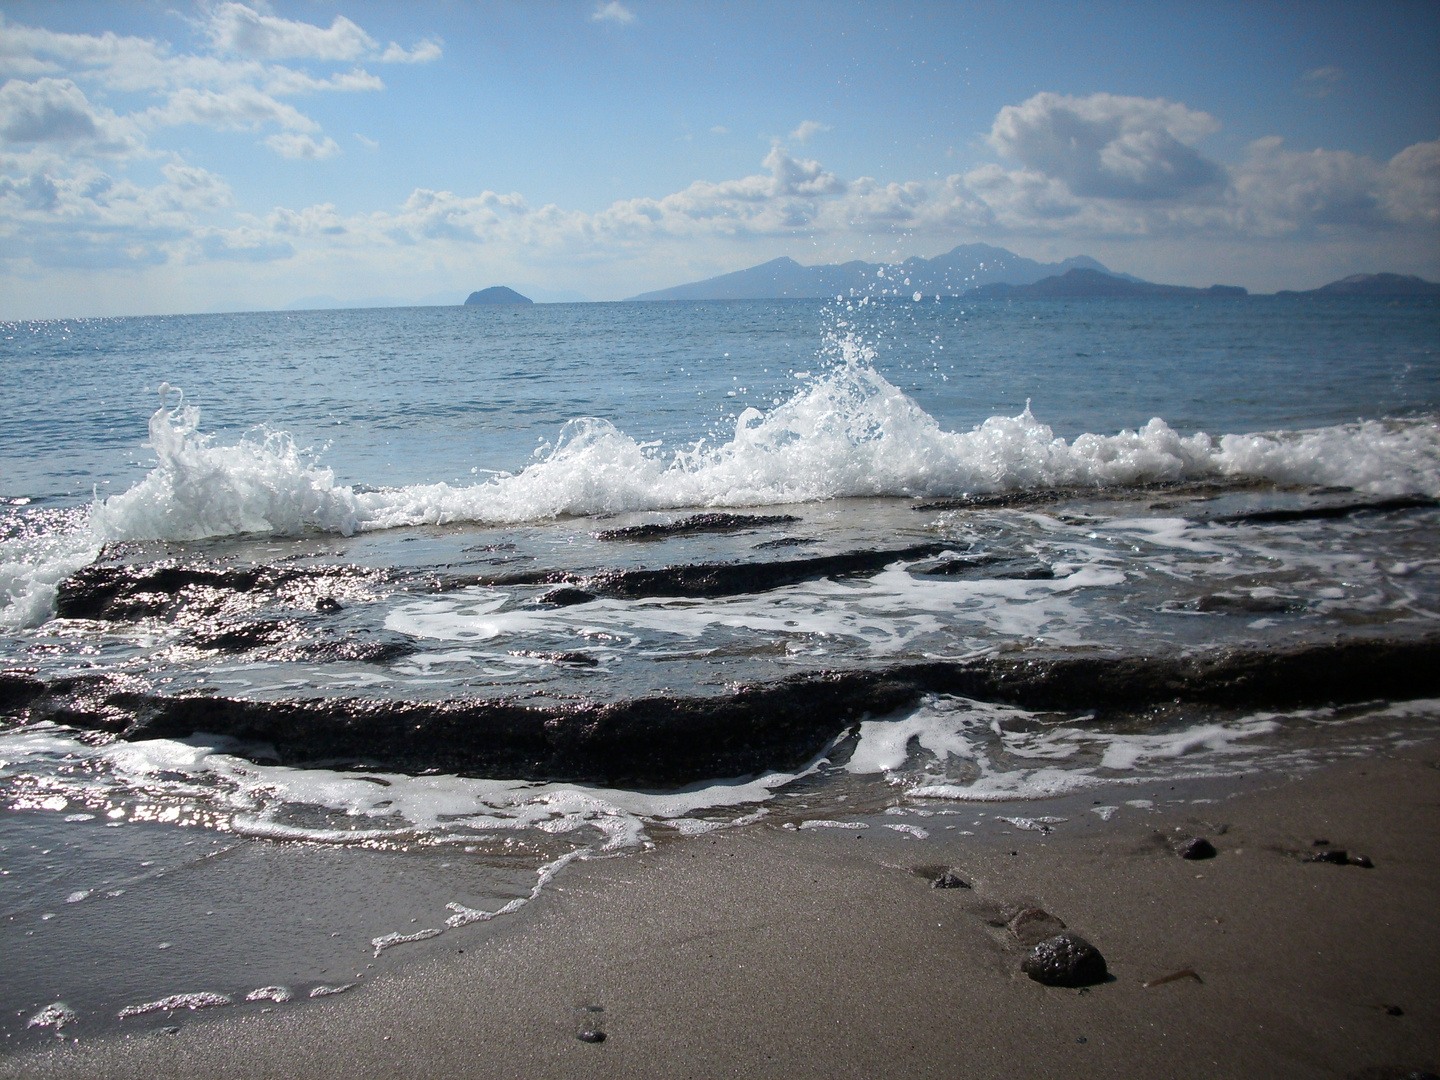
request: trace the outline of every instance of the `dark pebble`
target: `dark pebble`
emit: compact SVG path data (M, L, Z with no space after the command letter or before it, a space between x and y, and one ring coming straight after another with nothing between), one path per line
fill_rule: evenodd
M1343 849L1330 849L1320 851L1304 860L1308 862L1327 863L1337 865L1346 865L1349 861L1347 852Z
M1185 840L1176 846L1176 852L1182 859L1191 860L1201 860L1214 858L1217 852L1213 844L1203 837L1196 837Z
M1100 952L1081 936L1066 930L1038 943L1022 963L1022 971L1033 980L1049 986L1078 987L1096 984L1104 980L1108 972L1106 963Z
M1375 867L1373 862L1368 856L1361 855L1357 856L1352 856L1349 860L1350 865L1368 869Z
M962 879L954 869L947 869L932 881L933 888L950 889L972 889L971 884Z
M1313 846L1318 847L1327 847L1331 842L1327 839L1315 839L1312 843Z
M322 597L316 600L315 606L316 610L322 612L336 612L342 610L342 606L338 601L331 597Z
M602 1031L593 1029L588 1029L580 1032L576 1037L581 1041L588 1043L596 1044L603 1043L606 1039L606 1033Z
M1396 1017L1403 1016L1404 1012L1403 1008L1397 1005L1391 1005L1386 1007L1385 1011L1387 1015Z

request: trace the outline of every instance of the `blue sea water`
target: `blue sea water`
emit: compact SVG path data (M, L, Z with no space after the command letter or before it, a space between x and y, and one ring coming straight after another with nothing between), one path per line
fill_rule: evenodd
M13 323L0 329L0 680L0 805L0 967L25 973L0 990L0 1028L8 1040L103 1030L125 1009L193 994L132 1018L203 1006L261 1009L278 997L369 977L370 964L525 904L569 861L728 828L797 826L842 815L954 813L943 808L1314 764L1328 754L1368 752L1440 727L1440 702L1375 700L1319 709L1191 708L1097 717L1083 700L1045 714L942 694L860 723L810 761L658 788L539 775L457 775L372 761L295 761L276 748L198 729L170 738L115 736L168 699L220 700L248 708L502 700L545 709L650 698L705 699L789 677L1021 655L1175 655L1429 637L1440 615L1440 307L1435 302L1253 298L1217 300L747 302L326 311ZM604 593L605 574L905 550L863 574L823 574L723 593ZM704 511L750 515L726 531L635 534ZM127 606L65 606L80 579L119 582ZM550 598L557 582L597 591L575 606Z
M572 418L603 417L636 439L678 448L702 438L726 440L742 408L771 409L841 359L836 339L848 333L874 349L873 367L949 431L964 431L994 415L1017 416L1026 405L1060 437L1118 432L1160 417L1178 431L1219 434L1321 427L1367 418L1429 416L1440 399L1440 312L1432 301L1315 301L1254 297L1221 301L1154 300L874 303L858 309L819 301L581 304L502 308L413 308L75 320L9 324L0 329L0 364L9 406L0 418L0 495L76 499L115 493L141 477L154 458L142 448L161 382L180 387L202 412L204 430L230 441L260 425L287 432L298 446L315 450L342 483L380 485L457 482L520 468Z

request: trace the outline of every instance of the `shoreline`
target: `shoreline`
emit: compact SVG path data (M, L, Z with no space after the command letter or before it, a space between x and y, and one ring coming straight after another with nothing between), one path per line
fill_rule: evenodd
M516 916L442 937L443 946L340 997L257 1017L181 1013L124 1033L0 1057L0 1077L711 1076L1150 1076L1403 1077L1440 1066L1440 988L1433 947L1440 931L1440 744L1432 741L1364 760L1351 760L1212 804L1165 807L1069 835L1020 832L1006 849L992 839L935 832L924 842L885 829L791 831L764 824L664 844L647 853L575 864ZM1005 907L1042 906L1102 950L1114 980L1083 991L1042 987L1019 972L1025 950L998 923ZM1374 860L1374 869L1301 861L1319 839ZM1209 836L1221 853L1199 863L1177 859L1166 840L1191 833ZM954 866L971 889L934 889L917 867ZM1198 974L1147 988L1141 984L1187 968ZM604 1043L581 1042L583 1030L604 1031Z

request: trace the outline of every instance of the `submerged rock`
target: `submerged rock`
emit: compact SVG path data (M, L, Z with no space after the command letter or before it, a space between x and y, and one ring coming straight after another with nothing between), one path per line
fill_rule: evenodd
M1084 987L1104 981L1108 973L1106 962L1100 952L1081 936L1069 931L1064 931L1039 942L1022 963L1022 971L1033 980L1049 986L1068 987Z
M539 598L539 602L559 606L573 606L591 602L597 599L596 594L572 587L563 587L548 592Z
M801 519L792 515L749 515L717 512L693 515L675 522L644 524L600 531L595 534L596 538L603 541L653 541L679 535L689 535L701 533L726 533L768 526L798 523Z

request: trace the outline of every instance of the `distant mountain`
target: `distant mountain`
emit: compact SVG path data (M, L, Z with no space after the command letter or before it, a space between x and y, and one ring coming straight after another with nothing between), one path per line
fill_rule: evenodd
M1299 291L1283 290L1275 294L1281 296L1342 297L1440 297L1440 284L1428 281L1417 276L1384 272L1375 274L1356 274L1327 284L1316 289Z
M1125 281L1141 282L1130 275L1114 273L1092 258L1082 255L1056 263L1041 263L986 244L966 244L929 260L915 256L899 264L873 264L860 261L806 267L787 257L714 278L633 296L638 301L717 300L798 298L829 298L837 296L891 295L960 296L977 286L995 282L1028 284L1075 269L1085 269Z
M532 305L532 300L505 286L493 286L483 290L472 292L464 302L464 306L513 305Z
M1244 287L1213 285L1206 288L1158 284L1121 279L1107 273L1087 268L1074 268L1060 275L1048 277L1034 283L1024 284L992 283L972 289L964 294L965 299L1049 299L1115 297L1198 297L1221 298L1243 297L1249 294Z

